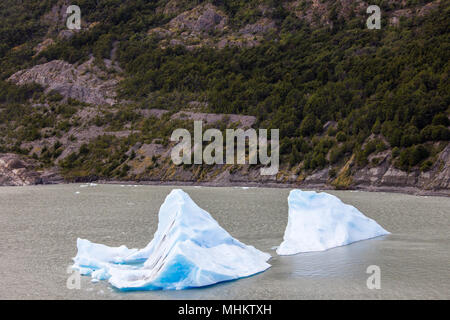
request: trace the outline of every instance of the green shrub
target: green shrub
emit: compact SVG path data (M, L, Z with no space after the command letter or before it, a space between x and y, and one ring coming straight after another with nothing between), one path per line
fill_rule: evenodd
M336 134L336 138L338 142L343 142L347 140L347 137L345 133L341 131L340 131Z

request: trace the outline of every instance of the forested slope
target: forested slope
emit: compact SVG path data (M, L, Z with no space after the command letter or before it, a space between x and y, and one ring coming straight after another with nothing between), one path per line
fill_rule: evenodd
M448 189L450 185L448 147L450 136L449 34L450 6L449 1L374 1L382 10L382 30L368 30L366 24L368 2L343 0L307 1L75 1L82 11L82 30L78 32L65 30L67 1L34 1L2 1L0 13L0 152L32 157L44 168L56 166L67 179L88 177L101 179L265 182L255 174L257 166L174 166L167 157L170 133L177 127L192 128L192 120L172 116L181 111L255 116L254 128L280 128L281 171L271 182L323 185L345 188L356 186L413 186L424 189ZM226 117L209 126L224 129L234 124Z

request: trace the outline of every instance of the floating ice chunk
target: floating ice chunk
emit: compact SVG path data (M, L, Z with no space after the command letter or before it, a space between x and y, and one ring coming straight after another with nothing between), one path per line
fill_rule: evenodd
M140 250L130 249L123 246L114 248L92 243L87 240L78 239L77 243L78 249L77 255L74 259L74 268L79 269L82 274L90 275L94 278L101 279L108 279L113 286L122 290L139 290L180 289L210 285L220 282L250 276L263 271L271 266L267 263L270 255L240 242L232 237L213 219L209 213L197 206L193 200L183 190L175 189L166 198L160 209L158 227L153 239L146 247Z
M79 271L83 275L90 275L94 278L101 279L109 278L107 271L109 268L110 264L115 264L122 263L126 257L138 251L138 249L129 249L125 246L115 247L109 247L105 245L93 243L87 240L78 238L77 243L78 252L74 260L73 268ZM97 271L102 269L104 271Z
M277 250L278 255L290 255L302 252L321 251L334 247L346 245L354 242L388 234L390 233L384 229L373 220L362 214L359 210L352 206L345 204L337 197L324 192L318 193L311 191L292 190L288 198L289 212L288 222L283 241Z
M82 184L81 183L80 188L90 187L94 187L98 185L95 183L90 183L88 184Z

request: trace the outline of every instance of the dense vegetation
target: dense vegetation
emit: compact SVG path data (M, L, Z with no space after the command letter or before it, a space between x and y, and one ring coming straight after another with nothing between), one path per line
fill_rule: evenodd
M155 119L143 119L135 111L139 109L160 108L175 111L186 108L189 101L207 102L200 111L253 115L257 117L256 127L280 128L282 164L307 171L329 166L340 167L354 154L357 166L376 165L378 160L368 156L390 149L396 167L406 170L417 167L427 171L431 166L435 156L449 140L450 90L449 80L450 64L450 4L443 0L439 9L428 15L401 20L398 27L389 26L384 18L381 30L366 30L365 17L356 15L346 20L333 14L333 28L313 26L299 19L277 1L261 1L273 8L269 17L276 21L279 33L270 35L261 45L251 48L228 47L222 50L205 47L192 50L179 46L160 48L158 39L147 35L148 29L166 24L174 15L164 15L160 9L167 1L126 1L118 0L98 1L78 0L77 4L83 9L83 19L102 22L85 32L79 33L69 40L59 41L35 57L32 48L42 39L45 29L39 17L57 1L28 1L20 5L13 1L2 1L0 12L0 126L4 125L3 133L16 138L15 143L0 142L0 148L19 151L21 142L41 138L41 128L55 127L55 134L77 124L69 120L77 103L60 103L57 95L43 97L42 88L30 86L19 88L4 81L14 72L27 66L61 58L72 63L84 60L92 53L101 65L102 58L108 58L114 41L120 41L118 52L119 61L126 74L120 85L120 97L135 102L117 116L97 120L99 125L109 124L117 129L130 122L142 132L131 141L123 140L109 166L93 170L97 174L108 176L115 169L127 150L127 143L152 140L156 132L165 140L170 133L171 123ZM238 28L259 18L255 1L217 1L211 1L229 15L231 27ZM112 142L100 138L79 152L78 157L88 150L100 160ZM29 98L60 106L51 110L24 109L23 105ZM83 166L83 162L74 155L62 164L67 169ZM395 9L395 4L378 0L384 12ZM202 1L180 1L188 10ZM410 1L409 5L422 5L428 1ZM331 10L338 11L339 7L334 5ZM149 136L152 127L157 129Z

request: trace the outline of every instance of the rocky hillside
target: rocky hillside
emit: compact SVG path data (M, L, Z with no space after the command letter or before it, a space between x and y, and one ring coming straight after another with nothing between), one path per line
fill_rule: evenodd
M99 105L107 104L111 105L115 103L117 80L109 74L93 64L93 57L87 61L78 65L74 65L64 61L56 60L43 64L37 65L29 69L19 71L13 74L8 80L18 85L30 83L36 83L44 87L46 93L57 92L66 100L70 98L90 104Z
M369 2L344 0L258 1L195 1L175 0L145 1L78 1L82 13L80 30L68 30L65 25L69 0L30 1L23 3L5 0L0 6L0 185L12 185L87 180L205 183L214 185L243 184L288 185L347 189L397 190L450 194L449 148L450 132L449 53L448 34L450 7L446 1L371 1L382 8L382 30L367 30L365 24ZM276 128L280 130L280 170L276 176L260 176L258 165L174 165L169 158L173 144L169 138L175 128L193 130L193 120L203 120L205 128Z
M58 168L39 170L37 162L20 156L16 154L0 154L0 186L17 186L41 184L46 184L59 183L63 182L63 178L58 173Z
M179 14L162 27L151 28L148 32L149 36L156 38L159 42L161 47L181 45L191 50L204 46L222 49L227 46L250 47L258 45L264 39L264 35L276 32L276 25L274 20L266 17L262 17L254 23L248 24L237 30L233 30L228 22L229 18L225 13L210 3L206 3L195 7L192 9Z

